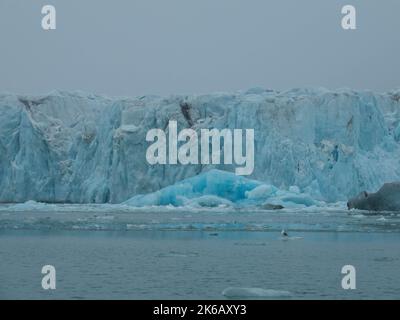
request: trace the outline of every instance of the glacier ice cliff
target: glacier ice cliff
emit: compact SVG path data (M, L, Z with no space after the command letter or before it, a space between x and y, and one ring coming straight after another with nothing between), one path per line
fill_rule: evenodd
M42 96L0 95L0 202L23 202L28 201L84 203L120 203L140 194L149 194L183 180L214 169L232 172L234 167L227 165L161 165L149 166L145 157L148 144L145 139L147 131L154 128L165 129L170 120L177 120L179 130L190 127L196 130L204 128L255 129L255 170L249 178L286 191L293 186L317 200L330 202L346 200L364 190L376 191L386 182L400 180L400 91L377 93L367 91L312 89L295 89L283 92L255 88L247 91L203 95L162 97L146 96L131 98L112 98L82 93L55 92Z

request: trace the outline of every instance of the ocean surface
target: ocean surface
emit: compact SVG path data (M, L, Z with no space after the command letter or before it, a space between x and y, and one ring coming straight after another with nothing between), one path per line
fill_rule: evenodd
M276 299L400 299L400 215L395 213L370 215L357 211L347 211L337 208L289 211L271 211L248 209L215 208L211 209L163 208L134 209L123 206L101 205L56 205L22 204L22 205L0 205L0 299L227 299L231 298ZM41 285L42 277L41 270L44 265L53 265L56 269L56 290L44 290ZM356 290L344 290L341 285L342 277L341 270L344 265L353 265L356 269ZM243 297L226 296L226 289L233 287ZM286 229L290 237L281 237L281 229ZM255 288L264 289L263 294Z

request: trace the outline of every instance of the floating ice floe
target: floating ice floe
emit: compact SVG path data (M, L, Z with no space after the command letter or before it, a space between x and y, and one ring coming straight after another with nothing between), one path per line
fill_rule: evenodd
M288 291L277 290L257 288L234 287L230 287L223 290L222 295L229 298L276 298L291 297L292 294Z
M66 204L44 203L30 200L23 203L9 204L0 204L0 212L50 212L54 213L71 212L125 212L135 211L137 209L130 206L119 204Z
M42 210L55 210L53 209L57 206L56 205L42 203L31 200L30 200L23 203L20 203L12 205L8 207L10 211L23 211Z

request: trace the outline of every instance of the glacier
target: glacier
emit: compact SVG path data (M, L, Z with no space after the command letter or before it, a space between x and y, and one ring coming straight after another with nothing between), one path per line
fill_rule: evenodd
M182 189L185 196L183 203L225 205L232 203L261 203L268 200L267 194L274 191L302 200L309 199L308 206L315 203L344 201L364 190L377 191L384 183L400 180L400 90L383 93L345 89L331 90L321 88L297 89L282 91L259 88L255 88L245 91L197 95L145 96L130 98L116 98L78 92L57 91L41 96L0 94L0 203L22 203L30 200L49 203L122 203L126 201L140 205L147 203L165 203L166 193ZM230 174L235 168L231 165L148 165L145 157L148 144L145 139L148 130L156 128L164 129L170 120L177 120L178 129L191 128L199 132L202 128L255 129L255 168L244 184L255 186L251 189L229 189L232 183L241 184L241 178ZM230 182L225 187L240 197L233 198L231 194L221 196L222 189L189 194L187 190L196 186L199 181L210 179L209 172L217 172ZM179 205L179 196L171 204Z

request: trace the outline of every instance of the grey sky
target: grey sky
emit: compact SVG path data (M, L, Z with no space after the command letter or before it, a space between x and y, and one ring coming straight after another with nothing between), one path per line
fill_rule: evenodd
M55 90L77 90L114 95L132 96L146 94L199 93L236 90L257 86L279 89L298 87L321 86L331 88L346 87L384 91L400 87L400 1L394 0L223 0L0 0L0 92L39 94ZM358 30L345 32L341 27L341 7L346 4L356 5ZM57 30L45 32L41 28L41 7L46 4L53 4L57 10Z

